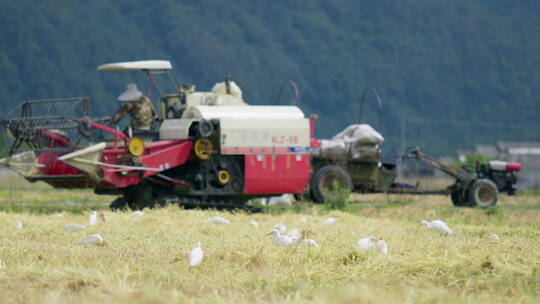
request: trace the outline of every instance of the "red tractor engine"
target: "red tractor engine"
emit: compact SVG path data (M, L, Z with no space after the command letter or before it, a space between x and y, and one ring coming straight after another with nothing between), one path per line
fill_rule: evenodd
M517 182L517 172L521 171L521 164L516 162L510 162L494 160L486 163L479 163L477 166L477 176L480 178L486 178L492 181L497 187L500 192L506 192L510 195L514 195L516 191L515 185Z

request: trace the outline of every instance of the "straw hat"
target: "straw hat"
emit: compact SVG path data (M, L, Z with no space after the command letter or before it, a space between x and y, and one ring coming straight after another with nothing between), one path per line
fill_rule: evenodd
M118 98L119 101L130 101L139 99L143 94L138 89L135 83L129 83L126 85L126 89Z

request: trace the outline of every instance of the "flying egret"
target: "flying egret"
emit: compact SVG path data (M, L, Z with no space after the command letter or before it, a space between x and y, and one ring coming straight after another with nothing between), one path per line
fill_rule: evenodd
M299 245L301 246L308 247L314 247L318 249L319 247L315 240L311 239L303 239L300 243Z
M89 236L88 236L81 239L76 243L77 245L94 244L100 243L103 242L103 239L101 235L99 234L94 234Z
M228 224L232 223L228 220L224 218L219 216L216 216L211 218L207 221L209 222L217 224Z
M64 225L64 230L67 231L71 232L74 231L78 231L86 229L86 226L77 224L68 224Z
M427 220L422 220L421 223L422 224L426 226L427 228L436 230L444 234L451 234L453 233L446 223L441 220L434 220L430 222L426 221Z
M286 232L286 226L283 224L279 223L275 225L272 229L277 229L281 234L285 234Z
M88 225L92 226L93 225L97 224L97 211L93 211L88 218Z
M337 220L337 219L333 217L330 217L328 218L323 222L320 224L324 226L326 225L329 225L334 224Z
M358 240L356 244L357 248L365 250L371 250L377 247L377 241L375 237L373 236L368 236L370 237L363 238Z
M378 253L384 255L388 255L388 246L386 242L382 239L380 239L376 244L376 248L375 248Z
M251 219L250 224L256 227L259 227L259 223L257 221L253 220L252 221Z
M496 234L492 234L492 238L497 241L501 240L500 239L498 235Z
M137 210L133 212L130 216L130 218L139 218L143 216L144 216L145 213L143 212L145 211Z
M196 247L192 249L189 255L189 266L191 267L199 265L202 262L204 255L203 251L201 247L201 243L199 242L197 242Z
M273 240L274 244L275 244L282 247L287 247L293 242L290 238L285 235L282 235L280 231L277 229L272 229L272 231L266 235L274 234L273 235Z
M17 220L14 224L15 228L19 229L23 229L23 224L22 222L18 220L18 222Z

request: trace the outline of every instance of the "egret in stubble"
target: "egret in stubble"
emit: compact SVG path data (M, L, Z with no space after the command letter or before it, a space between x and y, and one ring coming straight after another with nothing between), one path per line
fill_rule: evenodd
M384 255L388 255L388 244L381 238L377 243L375 248L378 253Z
M210 222L216 224L228 224L232 223L228 220L224 218L219 216L216 216L209 219L208 218L208 222Z
M294 230L289 231L286 236L293 241L295 241L299 239L300 239L300 234L298 230L296 229L292 229Z
M88 225L93 226L91 225L96 225L97 223L97 211L93 211L88 218Z
M133 212L130 216L130 218L139 218L143 216L144 216L145 213L143 212L145 211L137 210Z
M318 249L319 247L316 241L312 239L303 239L299 244L300 246L309 247L314 247Z
M363 238L358 240L356 244L357 248L365 250L371 250L377 247L377 239L373 236L368 236L370 237Z
M103 222L104 222L108 219L107 218L104 211L102 210L100 210L99 215L99 219Z
M320 224L324 226L326 225L329 225L334 224L337 220L337 219L333 217L330 217L328 218L323 222Z
M201 243L199 242L197 242L196 247L192 249L190 253L189 254L189 266L191 267L199 265L202 262L204 255L203 251L201 247Z
M273 240L274 244L275 244L282 247L288 247L293 241L288 236L284 235L282 235L280 231L277 229L272 229L272 231L265 235L268 235L273 234Z
M101 235L99 234L94 234L89 236L88 236L79 240L76 244L79 245L93 244L97 244L102 242L104 241Z
M441 220L437 220L439 219L429 222L423 219L421 222L421 224L425 225L427 228L432 229L438 231L443 234L448 235L453 233L453 231L449 228L447 224Z
M16 229L23 229L23 224L22 222L18 220L18 221L15 222L14 225Z
M380 254L385 255L389 254L388 253L388 244L382 239L378 240L373 236L368 236L370 237L363 238L358 240L356 245L358 249L369 251L375 251Z
M85 225L73 224L67 224L65 225L64 226L64 230L69 232L78 231L86 229L86 227Z
M284 224L280 223L276 224L272 229L277 229L281 234L285 234L286 232L286 226Z

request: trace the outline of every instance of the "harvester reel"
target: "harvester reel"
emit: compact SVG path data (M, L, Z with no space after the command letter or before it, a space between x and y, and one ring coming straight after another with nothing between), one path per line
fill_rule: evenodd
M91 127L90 122L86 121L88 122L80 122L77 129L78 129L79 134L81 135L92 142L97 141L98 137L95 132L95 130Z

